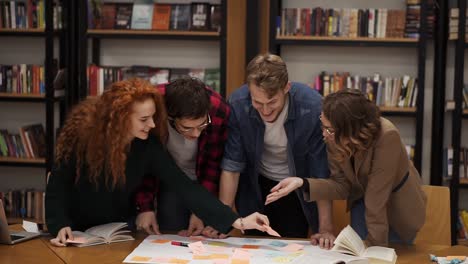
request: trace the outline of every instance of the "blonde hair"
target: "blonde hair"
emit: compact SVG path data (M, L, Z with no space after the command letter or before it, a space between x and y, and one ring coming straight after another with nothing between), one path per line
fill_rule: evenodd
M269 97L273 97L275 95L280 91L284 89L288 82L288 73L286 65L283 60L279 56L267 53L258 55L253 59L249 63L246 70L247 74L247 85L253 84L257 86L265 91Z

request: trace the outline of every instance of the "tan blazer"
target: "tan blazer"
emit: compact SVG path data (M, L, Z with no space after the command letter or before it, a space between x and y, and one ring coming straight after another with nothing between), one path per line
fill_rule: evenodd
M424 222L425 217L426 197L421 187L422 182L419 174L409 159L404 145L401 140L398 130L388 119L381 118L381 132L373 145L367 150L356 153L354 157L354 170L350 160L339 163L331 159L330 154L332 147L328 147L329 153L330 179L307 179L310 187L308 192L304 191L304 198L309 201L347 199L348 209L350 209L354 201L364 197L366 212L365 218L368 231L367 243L371 245L388 245L388 239L389 225L396 231L403 240L410 241L414 238ZM405 183L395 192L391 192L403 179L409 171L409 176Z

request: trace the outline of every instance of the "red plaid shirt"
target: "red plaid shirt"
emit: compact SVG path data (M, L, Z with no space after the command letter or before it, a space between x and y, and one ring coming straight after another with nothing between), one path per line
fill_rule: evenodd
M208 87L206 87L210 96L211 106L209 114L211 118L211 124L203 131L198 139L198 150L196 160L196 174L198 182L214 195L217 197L219 189L219 181L221 170L220 166L224 150L224 145L227 139L227 127L230 111L229 105L225 101L220 95ZM157 179L150 174L144 180L142 185L137 189L135 198L137 213L155 210L154 198L157 190ZM158 85L158 89L164 96L166 88L165 85Z

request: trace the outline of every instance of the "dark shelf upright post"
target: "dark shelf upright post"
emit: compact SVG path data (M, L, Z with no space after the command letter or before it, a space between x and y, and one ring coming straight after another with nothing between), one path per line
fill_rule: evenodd
M45 126L46 134L46 173L51 171L53 165L54 149L54 133L55 135L54 126L54 92L53 81L54 77L53 74L54 46L54 35L53 12L53 7L52 0L46 0L45 3L45 47L45 61L44 66L45 72L46 108L46 128Z
M77 73L78 87L78 101L83 100L87 95L87 65L88 59L87 50L87 39L86 35L87 31L87 0L79 0L77 4L78 14L77 35L76 39L78 44L78 52L77 61L78 69Z
M420 30L419 28L418 54L418 86L416 118L416 132L414 164L417 170L421 173L422 155L423 145L422 147L423 136L424 105L425 80L426 56L427 34L427 25L426 27L427 19L427 0L421 1Z
M281 0L271 0L270 2L269 29L269 52L273 54L280 55L281 50L280 45L277 44L276 39L277 34L276 33L277 21L277 17L280 13L281 7Z
M431 146L430 179L430 184L439 186L442 185L443 161L444 130L439 128L444 127L445 117L445 93L446 69L447 47L447 42L448 36L447 32L448 18L448 5L447 1L440 1L438 10L436 15L437 19L437 23L435 32L434 53L434 75L433 82L434 82L432 110L432 129Z
M455 101L455 108L453 112L452 125L452 133L453 161L452 179L450 183L451 217L451 227L452 244L457 244L457 227L458 215L459 189L459 176L461 135L462 109L463 91L464 79L465 37L466 4L466 0L458 0L459 17L458 32L458 38L456 42L455 53L455 65L454 88L453 96Z
M247 15L246 20L247 18L246 29L246 56L245 60L247 65L259 52L259 34L260 30L259 29L260 23L258 22L259 14L259 0L247 0Z
M219 42L220 48L220 93L223 98L226 98L227 94L227 52L227 10L228 0L221 0L221 12L223 15L221 20L220 43Z

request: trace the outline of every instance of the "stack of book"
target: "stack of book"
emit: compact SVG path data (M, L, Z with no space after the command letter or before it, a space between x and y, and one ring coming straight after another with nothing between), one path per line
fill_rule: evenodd
M146 30L178 30L187 31L192 30L220 32L222 14L221 13L221 6L205 3L175 4L163 4L155 3L151 0L138 0L133 3L104 3L100 0L88 0L88 29L123 29Z
M187 68L158 68L147 66L132 66L128 67L114 66L102 66L90 65L88 68L88 95L93 96L101 95L108 86L114 82L134 77L142 78L148 80L153 85L163 84L175 79L186 76L197 78L204 82L208 86L219 93L220 91L220 73L219 69Z

